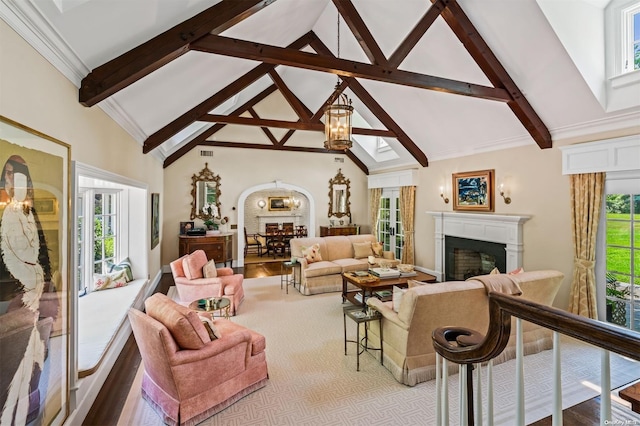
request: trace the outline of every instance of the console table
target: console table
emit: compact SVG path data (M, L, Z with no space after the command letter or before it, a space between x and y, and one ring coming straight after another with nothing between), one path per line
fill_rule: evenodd
M234 233L229 232L214 235L200 236L193 236L179 235L179 255L180 257L200 249L205 251L207 259L214 259L216 263L223 263L226 267L228 262L233 268L233 237Z
M353 225L349 225L345 226L320 226L320 236L323 237L327 236L346 235L355 235L359 234L359 226Z

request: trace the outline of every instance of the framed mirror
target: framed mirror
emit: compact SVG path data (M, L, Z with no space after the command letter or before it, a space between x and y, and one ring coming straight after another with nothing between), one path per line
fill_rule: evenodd
M199 218L204 221L210 219L219 218L221 205L220 200L221 191L220 190L220 177L208 169L208 163L205 163L205 166L199 174L192 175L192 202L191 219Z
M335 177L329 181L329 204L328 217L342 217L347 216L351 219L350 206L350 180L345 178L340 169L339 170Z

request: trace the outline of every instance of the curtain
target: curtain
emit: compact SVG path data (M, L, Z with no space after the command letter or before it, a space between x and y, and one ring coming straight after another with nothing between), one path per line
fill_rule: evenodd
M574 259L573 280L570 295L570 304L569 311L576 314L595 319L597 318L595 278L594 270L595 262L595 251L597 230L602 202L605 177L605 173L571 174L570 179L571 210L574 253Z
M407 264L414 264L414 227L415 205L415 186L404 186L400 188L400 213L404 237L404 244L401 262Z
M377 239L378 231L378 223L380 203L381 198L382 194L382 188L372 188L369 190L370 198L370 202L369 211L371 227L372 227L371 232Z

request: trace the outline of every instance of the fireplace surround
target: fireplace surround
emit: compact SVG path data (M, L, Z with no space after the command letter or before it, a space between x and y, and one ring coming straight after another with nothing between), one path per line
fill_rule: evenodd
M431 211L426 213L434 217L435 223L435 264L433 273L440 282L446 279L446 265L445 240L446 236L503 244L505 244L506 262L505 272L517 269L522 266L522 254L524 249L523 240L523 225L531 216L449 212L437 212Z

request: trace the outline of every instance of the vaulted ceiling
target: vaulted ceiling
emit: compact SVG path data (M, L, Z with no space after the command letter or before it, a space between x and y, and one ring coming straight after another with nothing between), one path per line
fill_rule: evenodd
M536 0L430 0L222 0L147 0L125 1L89 0L30 0L22 4L14 0L1 0L4 6L31 16L31 26L40 30L57 52L50 60L79 87L79 102L88 107L102 107L141 144L143 152L158 156L167 167L196 146L303 151L324 154L323 107L342 91L351 98L355 109L353 147L346 155L366 173L400 167L428 166L429 161L533 143L541 149L552 147L554 137L568 137L572 131L588 132L594 122L611 121L630 112L606 113L593 95Z

